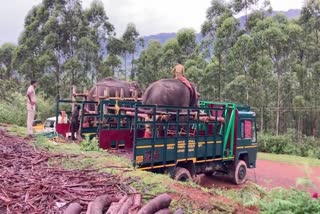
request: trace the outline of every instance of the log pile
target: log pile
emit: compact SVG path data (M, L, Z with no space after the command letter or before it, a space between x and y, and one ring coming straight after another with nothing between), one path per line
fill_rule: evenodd
M154 198L142 207L141 206L141 195L137 193L133 195L127 195L123 196L120 200L116 202L111 202L114 201L109 195L105 195L97 197L94 201L89 203L88 210L87 208L86 214L172 214L173 212L169 209L170 204L172 199L169 195L165 193L158 196ZM66 210L64 214L80 214L82 210L81 204L76 203L71 203ZM173 213L175 214L182 214L184 213L180 208Z
M90 169L84 170L68 170L48 165L48 160L59 158L68 158L68 156L59 154L51 154L47 152L36 150L21 138L11 136L4 131L0 129L0 213L64 213L68 214L83 213L92 214L101 213L136 213L140 214L151 213L157 213L160 209L162 213L172 213L168 209L172 198L167 194L163 194L153 199L142 208L142 195L128 184L115 175L104 173L100 173L95 170Z

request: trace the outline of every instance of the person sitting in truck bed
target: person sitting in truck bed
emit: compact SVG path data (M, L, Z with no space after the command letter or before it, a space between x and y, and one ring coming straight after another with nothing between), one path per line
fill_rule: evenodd
M152 124L150 123L146 124L145 123L145 127L144 138L152 138ZM152 116L151 114L147 114L145 117L145 122L152 122L153 120Z
M152 123L153 119L152 114L147 114L144 116L145 122L149 122L151 123L145 124L145 126L144 138L151 138L152 136ZM155 119L156 123L158 121L167 121L169 117L169 115L163 114L159 115L157 115ZM159 131L162 132L160 131L164 132L163 127L162 128L158 126L156 131L156 135L159 136Z

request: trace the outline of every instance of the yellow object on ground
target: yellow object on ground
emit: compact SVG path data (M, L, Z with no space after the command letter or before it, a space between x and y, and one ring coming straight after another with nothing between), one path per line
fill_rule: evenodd
M32 127L33 131L38 132L40 132L44 130L44 126L42 122L43 121L38 120L34 120L33 125L32 123Z

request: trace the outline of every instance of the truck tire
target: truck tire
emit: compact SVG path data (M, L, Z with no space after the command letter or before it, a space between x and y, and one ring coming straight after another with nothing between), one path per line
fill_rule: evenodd
M243 184L246 180L247 174L247 166L245 162L246 161L240 160L239 160L237 165L233 171L232 175L232 179L235 184L239 185Z
M180 167L176 167L174 171L173 178L178 181L182 181L182 182L191 180L192 178L192 177L189 171L185 168Z

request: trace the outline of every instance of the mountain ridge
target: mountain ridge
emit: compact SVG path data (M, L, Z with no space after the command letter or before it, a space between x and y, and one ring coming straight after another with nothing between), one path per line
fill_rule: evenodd
M145 43L145 47L147 47L150 41L153 40L157 40L162 44L164 44L166 41L175 37L177 33L176 32L172 32L168 33L164 32L163 33L155 34L144 36L143 36ZM277 14L284 14L287 18L291 19L299 17L301 12L301 9L290 9L286 11L273 11L271 14L271 16L273 16ZM238 19L240 22L240 26L242 29L245 25L246 20L246 16L242 16ZM197 33L196 35L197 37L197 41L199 41L201 37L201 33Z

